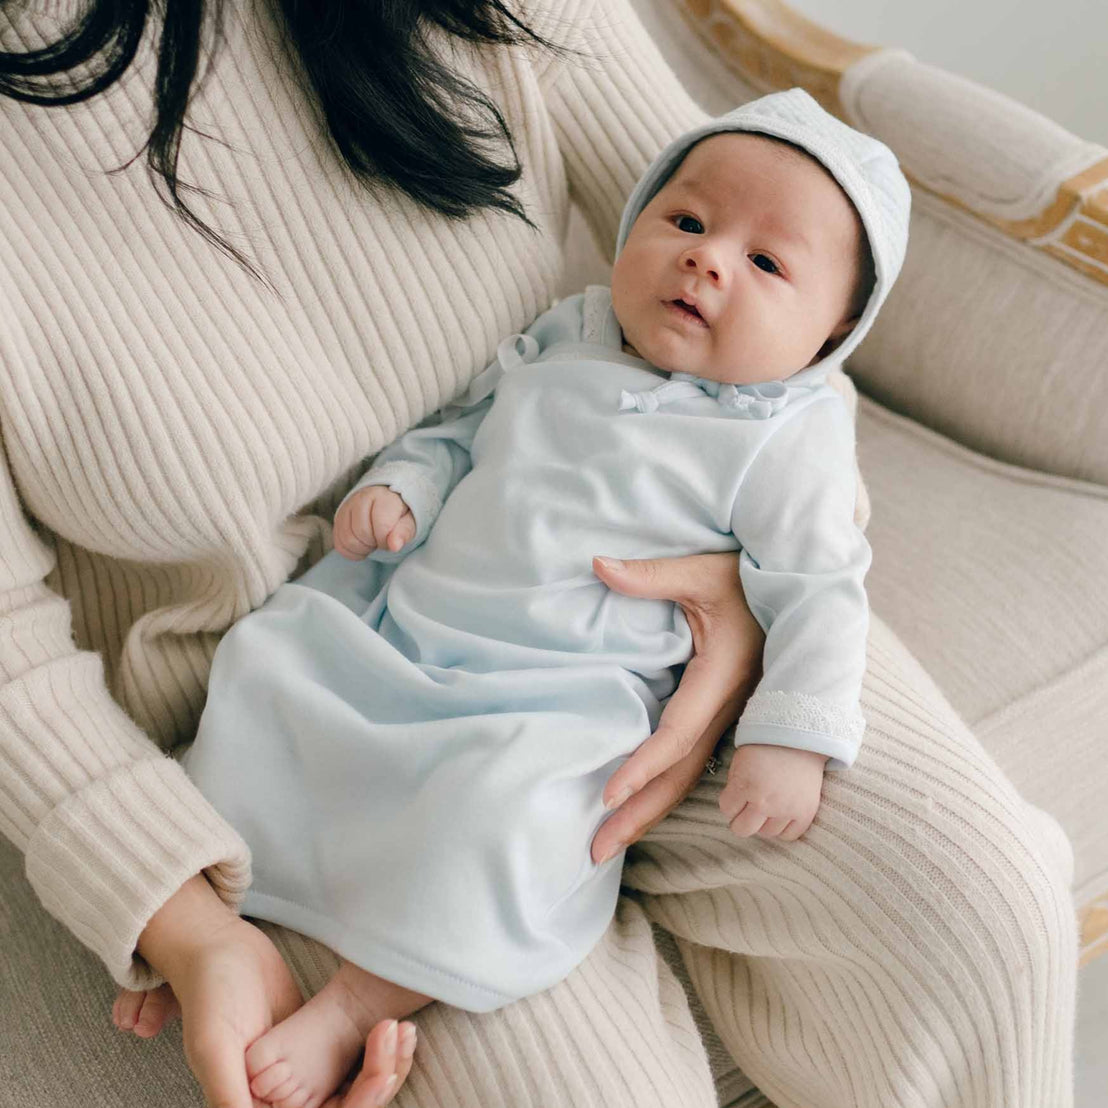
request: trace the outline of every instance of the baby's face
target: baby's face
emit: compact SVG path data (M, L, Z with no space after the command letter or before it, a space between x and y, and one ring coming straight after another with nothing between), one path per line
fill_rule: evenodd
M660 368L742 385L787 377L817 360L826 341L847 333L857 319L847 318L862 227L854 207L826 171L805 156L756 135L730 132L714 135L697 143L662 189L640 213L612 270L612 303L626 340L640 356ZM701 318L674 303L677 299L695 303Z

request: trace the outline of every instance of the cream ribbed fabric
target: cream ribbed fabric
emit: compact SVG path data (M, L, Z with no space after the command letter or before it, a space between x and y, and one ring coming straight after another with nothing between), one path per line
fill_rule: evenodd
M141 145L149 120L150 58L93 103L51 111L0 100L0 423L7 466L0 468L0 829L26 854L26 872L43 905L132 988L158 980L131 953L147 918L188 875L202 869L232 904L248 882L247 853L164 752L193 735L215 642L232 622L322 555L333 509L371 453L454 394L489 361L500 337L527 326L556 293L571 190L609 251L627 194L652 157L676 135L708 118L679 87L623 0L583 0L526 12L536 30L593 52L590 63L536 52L457 50L452 61L500 103L526 171L517 191L541 233L497 212L456 224L432 218L399 195L376 204L341 174L285 73L268 21L232 0L223 44L183 136L181 178L214 191L191 199L199 214L252 256L278 291L264 289L158 203L141 163L107 177ZM424 1047L397 1106L706 1106L714 1102L705 1056L680 990L653 950L647 918L673 929L729 1051L787 1108L1066 1108L1071 1102L1074 922L1068 897L1069 847L1049 820L1022 802L878 618L862 702L872 725L852 774L833 775L813 832L795 845L733 838L720 821L717 778L709 779L629 857L630 898L595 953L562 984L483 1019L436 1004L418 1016ZM86 1102L84 1054L51 1046L40 1070L14 1074L27 1104L51 1081L51 1108ZM31 16L0 26L0 47L35 39ZM17 1053L23 1059L52 1042L64 1004ZM3 976L27 996L39 974L23 956ZM47 929L28 911L17 931L19 949L47 950L30 928ZM128 1062L123 1086L149 1104Z
M28 874L47 908L101 955L118 980L137 988L154 980L131 952L148 917L186 877L202 868L231 903L249 881L246 847L161 751L192 737L202 706L210 657L222 631L324 551L333 509L368 455L457 393L492 357L502 335L524 329L553 299L562 267L569 181L604 242L613 243L622 205L639 172L668 140L706 117L671 78L660 92L652 44L588 23L572 3L529 13L535 31L593 54L553 89L566 62L547 52L458 50L451 63L498 101L525 169L518 192L539 232L500 212L455 223L431 216L398 194L378 205L345 176L317 134L281 57L265 5L236 0L227 7L226 35L182 143L180 177L217 195L189 197L198 214L252 256L278 291L271 293L174 217L157 199L140 160L120 175L104 174L131 156L146 131L153 55L103 96L65 111L0 102L0 232L6 245L0 263L0 422L9 466L0 477L0 758L0 827L26 852ZM34 41L35 27L27 21L5 29L4 45Z

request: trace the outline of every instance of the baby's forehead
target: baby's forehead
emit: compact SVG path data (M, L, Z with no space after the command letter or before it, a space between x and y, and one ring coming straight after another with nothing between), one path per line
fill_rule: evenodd
M735 174L744 168L744 150L755 144L758 150L772 158L779 170L785 172L810 173L814 166L838 186L833 175L821 161L807 150L791 142L759 132L727 131L712 134L695 142L669 176L668 184L695 185L705 182L718 186L724 192L734 186Z
M742 155L744 145L757 144L758 150L772 158L778 172L787 176L795 173L797 179L811 175L816 168L826 183L835 187L820 192L824 199L850 213L851 223L856 231L864 234L855 205L830 170L813 154L794 143L758 132L727 131L713 134L697 141L689 150L665 183L665 187L679 188L706 197L726 198L741 194L741 185L735 174L741 174L744 167ZM821 219L817 212L811 212L813 223Z

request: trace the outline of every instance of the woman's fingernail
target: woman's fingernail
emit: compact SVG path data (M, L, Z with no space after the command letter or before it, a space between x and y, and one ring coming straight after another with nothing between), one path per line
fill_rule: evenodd
M391 1095L395 1088L398 1078L394 1072L389 1078L376 1100L376 1105L381 1106L387 1103Z
M618 794L607 802L605 805L606 810L612 810L620 806L632 795L633 789L630 787L626 787Z
M388 1054L394 1054L396 1050L398 1033L396 1021L392 1021L390 1026L385 1036L384 1047Z
M601 859L600 864L604 864L616 855L625 849L627 843L619 842L614 845Z
M411 1057L414 1053L416 1046L417 1033L414 1027L409 1027L405 1029L401 1042L400 1049L402 1056L406 1058Z
M618 559L601 556L595 556L595 558L604 568L615 571L620 570L623 566L623 562Z

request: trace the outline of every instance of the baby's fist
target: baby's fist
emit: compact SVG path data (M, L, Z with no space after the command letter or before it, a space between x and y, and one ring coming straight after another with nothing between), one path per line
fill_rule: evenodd
M808 829L818 809L827 756L790 747L756 744L746 744L736 749L728 774L728 781L720 796L719 805L732 831L741 838L756 835L765 838L779 837L782 841L795 841Z
M416 530L414 518L407 504L399 495L383 485L370 485L358 491L343 502L336 513L333 532L334 547L342 556L352 560L361 560L380 546L394 553L414 537Z

